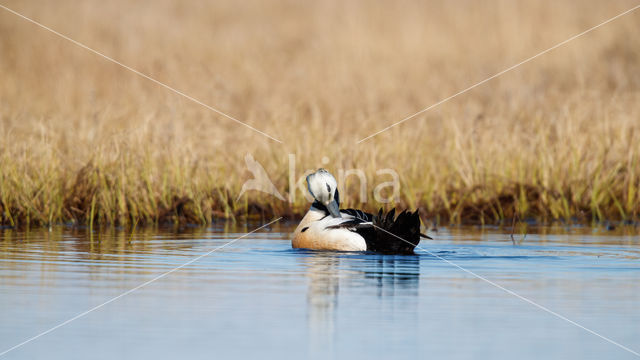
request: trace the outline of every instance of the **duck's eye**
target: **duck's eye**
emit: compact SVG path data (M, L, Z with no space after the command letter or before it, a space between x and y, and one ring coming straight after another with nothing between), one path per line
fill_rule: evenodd
M327 191L330 193L331 192L331 188L329 184L326 184Z

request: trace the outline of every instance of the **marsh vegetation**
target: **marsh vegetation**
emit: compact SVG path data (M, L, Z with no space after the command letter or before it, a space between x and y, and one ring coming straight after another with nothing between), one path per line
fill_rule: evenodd
M5 5L279 139L280 144L9 13L0 9L0 222L4 225L67 223L84 224L127 224L169 222L207 223L216 218L300 216L309 204L300 192L293 203L257 192L248 192L237 200L243 183L250 178L243 158L249 153L264 166L275 186L287 197L289 189L289 153L297 157L296 179L308 168L362 169L371 185L386 180L375 173L380 168L394 169L400 176L400 194L395 204L361 203L357 178L349 178L341 194L345 205L374 210L381 206L420 207L423 218L446 222L496 222L514 217L583 222L606 220L639 220L640 204L640 13L631 13L362 143L355 142L636 5L634 1L430 1L426 2L352 1L194 1L161 0L150 2L7 1Z

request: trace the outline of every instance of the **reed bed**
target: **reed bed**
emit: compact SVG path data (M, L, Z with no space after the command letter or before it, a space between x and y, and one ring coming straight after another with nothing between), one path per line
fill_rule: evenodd
M531 0L449 1L203 1L37 1L6 1L5 5L279 139L280 144L0 9L0 223L5 226L71 224L92 226L165 223L206 223L223 218L301 216L309 205L301 188L289 186L308 170L323 166L335 173L356 168L367 177L366 202L359 194L359 179L351 175L340 193L345 205L374 210L380 207L420 207L424 221L494 223L513 218L589 223L601 221L639 221L640 204L640 12L631 13L364 142L356 141L636 5L634 1L535 1ZM260 163L286 201L252 190L238 197L244 182L251 178L244 160L248 153ZM399 175L399 194L387 204L372 200L376 186L391 179L379 170L391 169Z

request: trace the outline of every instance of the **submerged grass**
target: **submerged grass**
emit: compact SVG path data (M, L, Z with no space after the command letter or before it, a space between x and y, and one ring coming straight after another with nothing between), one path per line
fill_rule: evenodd
M634 1L442 1L414 2L338 1L304 2L286 0L194 2L166 0L132 3L65 0L53 3L9 0L8 6L284 141L282 145L197 105L6 12L0 12L0 224L10 226L68 223L91 226L95 224L207 223L217 218L300 216L309 204L296 184L306 170L323 166L337 174L359 168L366 177L366 200L358 190L362 180L351 174L340 192L346 206L379 207L419 207L425 221L494 223L515 217L545 221L559 220L588 223L606 220L639 221L640 208L640 38L636 37L640 13L630 14L357 146L356 141L635 5ZM251 178L243 159L248 153L261 163L286 201L253 190L238 198L243 182ZM392 177L382 169L393 169L399 176L399 194L389 203L374 202L374 194ZM392 196L389 186L381 194Z

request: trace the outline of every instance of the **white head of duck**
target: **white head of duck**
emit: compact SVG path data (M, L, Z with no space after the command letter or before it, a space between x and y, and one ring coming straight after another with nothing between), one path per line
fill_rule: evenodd
M326 170L321 168L317 171L307 176L306 180L308 189L311 195L314 197L315 201L312 206L316 205L316 208L324 208L331 216L339 218L342 217L339 208L339 193L337 187L337 182L334 176Z
M421 237L430 238L420 232L420 221L418 210L412 213L405 210L395 217L395 208L383 215L382 209L375 215L354 209L340 209L340 202L337 182L334 176L326 170L322 168L306 177L309 192L314 198L312 205L294 232L292 243L293 248L303 248L317 250L352 251L370 251L383 253L406 254L411 254L420 241Z

